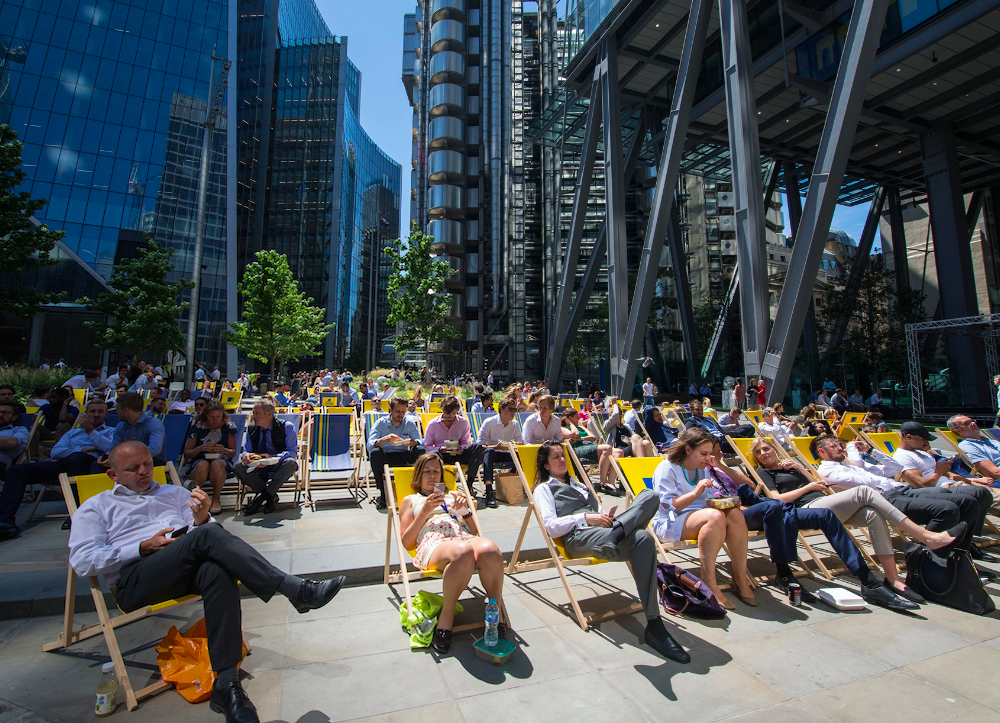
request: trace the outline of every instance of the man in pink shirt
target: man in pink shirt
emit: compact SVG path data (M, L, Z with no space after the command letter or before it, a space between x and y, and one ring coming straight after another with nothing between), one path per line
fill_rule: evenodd
M427 424L424 436L424 447L427 452L436 452L441 455L446 465L452 465L457 462L468 466L467 479L471 481L476 475L482 462L482 446L471 441L469 421L457 415L461 405L457 397L450 395L444 398L441 403L442 414Z

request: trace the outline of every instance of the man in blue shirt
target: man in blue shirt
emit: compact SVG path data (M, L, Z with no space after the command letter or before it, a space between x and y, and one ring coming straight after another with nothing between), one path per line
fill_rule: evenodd
M484 391L479 396L479 400L472 406L471 413L474 414L478 413L481 414L494 413L497 411L494 407L494 398L492 392Z
M249 517L261 509L266 514L274 511L278 500L278 491L298 469L297 456L298 443L294 424L275 418L275 408L270 401L258 401L252 409L252 423L247 430L243 453L240 460L234 467L234 473L242 482L252 489L255 495L244 507L243 513ZM275 462L266 461L273 459L279 460Z
M29 430L25 427L17 424L17 412L12 402L4 401L0 403L0 480L3 480L6 470L18 457L28 444Z
M0 540L16 537L20 532L15 523L15 516L27 486L32 484L49 485L58 484L59 475L65 473L71 476L87 474L100 455L110 450L113 429L104 424L107 413L107 404L102 400L92 400L81 417L79 426L64 434L51 450L51 460L13 466L8 470L6 480L0 494Z
M370 400L375 398L376 396L375 392L370 390L368 386L365 382L359 382L359 395L360 399L365 400Z
M370 464L381 496L377 501L377 509L381 510L386 508L384 489L384 466L411 466L424 451L422 439L415 423L406 417L407 403L405 399L394 397L391 401L389 415L380 418L373 427L366 440Z
M165 464L164 448L165 444L165 431L163 423L143 410L144 403L140 394L133 392L127 392L118 396L116 410L120 420L111 437L110 449L125 441L140 441L148 447L155 465L160 466ZM107 453L92 464L91 473L106 472L109 466Z
M699 428L708 432L718 439L723 450L729 453L734 453L724 436L739 437L754 437L757 430L751 425L723 425L710 417L704 415L702 400L691 400L690 407L691 414L686 423L688 429Z
M358 393L350 388L349 383L345 381L340 384L340 393L345 406L360 406L361 402Z

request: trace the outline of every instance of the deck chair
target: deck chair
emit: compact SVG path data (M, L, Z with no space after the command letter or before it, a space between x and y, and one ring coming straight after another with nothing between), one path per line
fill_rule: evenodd
M838 428L837 433L837 437L846 442L852 441L858 437L858 430L852 425L845 422L842 422Z
M745 414L752 425L757 429L762 420L762 410L744 410L743 414Z
M901 440L900 434L896 431L877 433L866 433L858 431L859 436L867 442L874 448L878 449L887 454L892 456L899 447Z
M948 442L962 461L966 465L977 474L981 475L985 477L990 477L986 473L970 460L968 456L959 446L960 439L956 433L946 429L940 428L936 428L937 433ZM1000 536L1000 529L994 522L987 518L984 522L996 535ZM995 504L991 506L990 514L1000 516L1000 505Z
M578 411L582 411L584 405L585 399L569 399L568 404Z
M136 710L139 702L169 688L171 684L161 680L137 691L133 689L115 633L115 629L155 613L159 613L181 604L197 601L201 596L190 595L149 606L113 617L109 613L99 577L95 576L87 578L99 620L97 624L76 628L74 624L77 576L73 568L68 567L63 629L55 640L43 646L43 651L48 652L66 647L82 640L98 635L103 634L114 665L119 685L124 692L126 705L129 710ZM60 483L72 517L78 509L71 485L76 485L81 504L98 493L113 488L113 483L109 477L104 473L71 478L64 474L60 476ZM181 484L172 462L165 466L154 468L154 480L161 484Z
M358 470L351 454L351 436L355 417L353 413L344 414L314 413L307 424L307 442L303 458L300 462L300 469L305 469L305 496L311 507L315 510L313 491L346 489L357 502L368 495L360 487Z
M986 436L995 441L1000 441L1000 428L994 427L981 430L984 436Z
M297 413L276 413L276 418L292 424L296 435L296 460L298 464L298 468L284 485L280 488L279 492L286 492L291 491L293 495L293 504L297 506L301 498L305 468L302 434L302 414ZM241 510L249 490L238 477L233 474L228 477L222 491L223 495L232 494L236 495L235 510ZM237 430L236 434L238 454L235 461L239 461L240 456L244 450L245 432L249 415L245 414L231 414L230 418Z
M430 412L420 413L421 419L421 433L426 436L427 427L430 422L439 417L442 412Z
M427 408L429 413L433 415L441 414L442 412L441 404L440 399L436 401L428 402Z
M515 420L519 427L523 430L524 425L529 417L535 413L531 412L519 412L515 414Z
M167 401L173 401L180 397L179 396L180 392L184 389L184 384L183 380L178 382L171 382L169 386Z
M73 395L78 406L81 410L85 409L85 405L89 391L89 388L85 388L83 389L72 389Z
M514 465L527 497L528 505L515 547L506 571L510 575L535 570L556 568L570 602L572 610L580 627L585 631L593 624L621 616L633 614L642 610L640 603L634 603L625 608L607 611L598 615L584 616L567 577L566 568L572 566L594 565L608 562L602 559L593 557L579 558L569 558L560 540L551 538L545 529L541 514L536 505L532 489L536 472L536 461L539 445L508 445ZM518 562L519 553L532 515L534 516L549 553L549 557L534 561ZM563 444L570 466L570 474L583 469L570 445ZM577 475L595 496L595 491L588 476L584 474Z
M370 411L363 414L363 426L361 430L363 434L360 439L360 448L358 451L358 467L360 471L362 461L369 463L365 467L365 475L363 480L358 484L364 484L367 495L372 477L372 472L367 447L367 440L374 426L380 418L388 415L388 412L382 412Z
M242 394L241 389L231 391L225 391L221 393L220 401L227 413L239 412Z
M387 518L387 540L384 573L384 583L388 585L402 583L404 590L404 599L408 613L412 614L412 595L409 582L435 578L443 578L443 571L431 570L408 569L406 560L413 560L417 549L405 547L402 540L402 528L399 515L399 506L404 498L412 493L411 484L414 467L399 467L391 468L386 464L384 479L389 483L385 485L388 513ZM450 491L457 489L474 502L475 498L471 494L464 475L459 466L444 467L444 481ZM472 630L484 627L484 620L477 623L467 623L454 626L453 632ZM394 571L390 558L394 542L399 559L399 566ZM474 503L470 508L476 525L482 535L482 529ZM502 621L510 628L510 622L504 605L500 612Z
M188 430L192 420L192 414L169 414L164 416L162 420L165 434L163 454L166 461L178 464L186 441Z

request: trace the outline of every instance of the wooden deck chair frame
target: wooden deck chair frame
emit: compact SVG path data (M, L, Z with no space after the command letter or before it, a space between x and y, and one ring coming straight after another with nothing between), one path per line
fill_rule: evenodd
M384 573L384 584L389 585L402 583L404 591L404 600L408 613L413 614L412 602L413 598L409 582L435 578L443 578L443 571L433 570L408 569L406 561L413 559L413 553L407 549L403 543L399 509L401 498L397 499L397 470L407 469L412 473L412 467L394 468L384 465L385 492L388 512L387 519L387 537ZM482 527L479 520L474 498L471 494L464 474L459 464L452 467L445 466L445 483L448 483L449 471L454 482L450 487L459 489L472 503L469 508L481 538L483 536ZM459 632L484 628L484 622L455 625L452 632ZM394 544L400 561L397 569L393 571L390 556ZM501 599L501 620L510 628L510 622L505 605Z
M115 633L116 628L185 603L195 602L201 598L197 595L188 595L178 599L144 607L138 610L113 617L109 613L99 578L93 575L87 579L99 620L97 624L75 628L74 620L77 575L70 565L68 569L63 627L58 637L53 641L43 646L43 651L48 652L63 648L90 637L103 634L111 658L114 664L119 686L124 691L126 707L130 710L136 710L139 702L169 688L173 685L161 679L137 691L133 689ZM71 486L75 479L62 473L59 480L72 517L77 508ZM173 464L169 462L162 468L166 483L180 485L180 480ZM244 635L244 645L249 652L249 646Z
M516 445L508 443L508 450L527 497L528 505L515 547L506 571L510 575L536 570L556 568L577 621L584 632L594 624L625 615L629 615L642 611L642 606L637 602L625 607L590 616L584 615L573 591L566 573L566 567L599 564L607 561L595 557L579 558L568 558L564 553L564 549L552 539L545 529L541 514L536 505L531 485L527 478L519 456L519 450L530 450L536 454L540 445ZM518 562L521 547L532 515L535 518L549 553L549 558L525 562ZM583 467L569 444L563 444L571 469L583 472ZM598 496L587 474L579 474L580 478L586 485L592 494Z
M881 569L881 565L863 546L852 533L852 529L859 529L871 545L872 541L867 527L844 524L847 532L867 563L876 569ZM791 446L797 460L801 462L810 476L819 481L829 484L819 473L813 461L805 455L796 440L811 439L799 437L792 438L793 442ZM778 449L779 456L789 459L793 459L792 455L778 445L773 438L767 437ZM846 566L839 566L829 571L839 573L847 570ZM822 531L807 531L807 535L821 535ZM824 572L827 579L833 579L830 575ZM897 534L901 534L898 530L892 528ZM824 566L818 563L822 571ZM813 560L817 561L814 555Z

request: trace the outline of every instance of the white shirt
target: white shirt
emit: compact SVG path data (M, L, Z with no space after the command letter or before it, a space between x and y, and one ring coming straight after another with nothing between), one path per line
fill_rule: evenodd
M179 411L187 413L194 407L195 401L192 397L186 401L178 400L173 402L168 411Z
M533 494L535 501L540 513L546 530L551 538L558 538L579 527L588 527L585 516L590 510L584 510L575 514L561 517L557 516L553 494L548 483L541 483L534 487ZM571 476L569 485L582 495L584 501L589 500L589 489ZM604 514L604 510L599 505L598 514Z
M847 462L835 462L828 460L823 460L818 470L819 474L830 483L847 487L866 486L874 488L884 492L889 492L910 486L904 483L898 483L891 479L852 465Z
M487 379L487 384L492 388L494 382L494 378L492 374L493 373L489 374L489 375Z
M789 443L790 432L776 417L774 423L768 424L762 421L758 426L758 430L761 435L770 435L780 444L787 447Z
M480 428L478 440L482 446L494 446L502 442L515 442L519 444L523 443L521 430L516 421L516 419L512 419L507 425L503 425L500 420L498 413L497 415L486 419Z
M632 433L637 434L636 423L637 415L633 409L629 409L625 414L622 421L624 425L630 429Z
M107 386L115 390L119 382L124 378L120 375L116 373L107 377L106 382Z
M926 452L918 450L911 450L897 449L893 455L893 459L902 466L902 471L917 470L923 478L936 473L936 464L933 456ZM940 487L951 480L944 476L938 476L935 482L935 487Z
M155 377L152 379L148 379L145 374L141 374L129 389L130 392L140 392L158 387L159 384Z
M523 426L523 437L526 444L540 444L546 441L552 441L561 442L563 438L561 430L561 422L559 417L553 413L547 426L541 421L540 413L536 412L527 418Z
M84 502L74 516L69 543L69 563L80 577L102 575L110 588L116 586L121 568L140 559L140 543L155 536L160 530L170 527L194 526L193 513L189 506L190 492L183 487L172 485L160 485L154 482L148 490L140 494L116 483L113 489L102 492Z
M864 405L864 398L859 394L854 394L849 399L850 403L856 405Z
M847 458L852 464L874 474L893 478L903 470L903 466L889 455L877 449L871 449L866 455L875 460L874 464L865 460L857 448L854 442L849 442L846 447Z
M62 384L63 387L69 387L73 389L84 389L88 386L85 375L81 374L72 377Z
M213 381L216 381L220 379L221 375L220 371L216 369L211 372L210 376Z
M737 415L735 418L728 413L719 418L719 423L724 426L738 426L740 423L740 415Z
M654 384L647 382L642 385L643 393L646 396L654 396Z
M825 392L821 392L817 399L817 403L821 405L828 406L830 405L830 399Z

